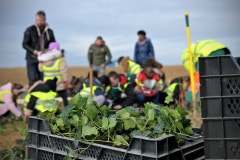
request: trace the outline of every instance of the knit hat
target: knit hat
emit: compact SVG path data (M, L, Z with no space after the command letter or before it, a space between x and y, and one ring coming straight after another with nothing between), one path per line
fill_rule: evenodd
M60 46L59 43L55 42L51 42L49 45L49 48L47 49L51 50L56 49L56 50L60 50Z
M56 76L54 79L48 80L44 83L48 85L50 90L55 91L56 91L57 83L56 85L57 80Z

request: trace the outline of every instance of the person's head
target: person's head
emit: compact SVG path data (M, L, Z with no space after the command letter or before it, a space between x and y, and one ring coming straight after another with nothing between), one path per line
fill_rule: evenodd
M15 96L17 96L26 91L24 87L23 86L23 85L17 83L13 83L12 87L12 91Z
M114 71L111 71L108 76L110 80L111 86L113 87L117 87L120 81L119 76L119 74Z
M137 33L140 41L144 40L146 37L146 32L143 30L139 30Z
M103 43L103 38L100 36L99 35L96 39L95 43L97 46L101 46L105 43Z
M55 77L56 78L45 81L45 84L48 85L49 89L53 91L56 91L57 85L57 78Z
M35 18L35 22L37 26L41 28L45 27L46 23L46 15L44 11L41 10L37 12Z
M122 61L122 60L126 57L123 56L119 57L117 61L119 65L120 65Z
M105 88L110 85L110 80L108 76L106 75L104 75L99 78L99 79L101 83L103 88Z
M145 64L144 64L143 68L143 72L147 78L151 78L149 79L153 78L155 72L154 71L152 64L147 64L149 63Z
M188 89L188 88L190 85L190 78L187 74L186 76L183 76L182 81L184 90Z
M59 43L55 42L51 42L49 45L48 50L52 51L53 50L60 50L60 46Z

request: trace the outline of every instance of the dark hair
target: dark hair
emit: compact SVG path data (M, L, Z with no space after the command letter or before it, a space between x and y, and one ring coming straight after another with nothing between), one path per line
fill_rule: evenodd
M119 57L117 61L119 65L119 63L124 59L124 56L120 56L122 57Z
M144 68L142 69L150 68L148 67L153 68L154 68L153 64L151 63L143 63L142 67Z
M110 71L108 75L110 79L112 77L116 79L119 78L119 74L117 72L113 71L111 71L111 73Z
M187 75L182 77L182 81L190 83L190 77L191 76Z
M153 68L160 68L158 69L163 68L163 65L157 61L153 58L152 57L148 59L143 63L146 63L151 64Z
M99 78L99 79L101 83L101 84L106 86L110 85L110 81L108 76L106 75L104 75Z
M146 36L146 32L144 30L140 30L136 33L139 35L141 35Z
M99 36L95 39L100 40L104 41L102 40L104 39L100 36Z
M13 83L12 89L19 89L17 90L24 88L23 85L22 85L18 83Z
M38 11L36 14L36 15L43 16L46 20L46 15L44 11L42 10Z

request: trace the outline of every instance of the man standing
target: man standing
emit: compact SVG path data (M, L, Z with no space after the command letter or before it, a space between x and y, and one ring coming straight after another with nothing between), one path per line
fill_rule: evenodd
M104 42L102 38L103 37L98 36L96 39L95 43L90 46L88 52L88 58L90 66L91 68L92 66L93 71L97 71L100 77L101 76L105 74L105 69L106 65L110 63L112 58L111 53L109 49L105 43ZM106 59L107 56L107 61Z
M140 30L139 32L138 30L138 34L137 32L139 38L137 42L136 42L134 54L134 61L142 66L144 62L150 58L154 58L155 57L154 54L154 49L150 39L149 40L146 36L146 32L144 30Z
M43 78L42 73L39 72L38 67L38 63L37 56L41 55L48 47L51 42L55 42L55 39L53 31L49 28L47 23L46 22L46 15L44 11L38 11L36 14L35 24L28 27L24 33L24 38L22 43L23 47L26 51L27 71L29 86L31 86L35 81L44 79Z

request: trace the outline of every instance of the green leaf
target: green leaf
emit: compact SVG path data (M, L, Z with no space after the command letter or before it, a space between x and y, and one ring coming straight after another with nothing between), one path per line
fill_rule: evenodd
M170 109L167 107L162 107L160 111L163 116L168 117L169 113L170 113Z
M86 125L82 127L82 137L90 136L93 135L97 135L98 133L98 131L96 127L88 126L90 125Z
M127 130L132 129L130 128L135 128L136 126L136 122L135 124L136 118L134 117L130 117L132 118L126 119L123 120L124 124L124 129Z
M140 130L133 130L130 134L131 137L142 136L142 131Z
M86 125L88 122L88 117L87 116L83 116L81 117L82 121L82 125Z
M107 117L103 117L102 120L102 128L103 130L107 130L109 128L108 119Z
M148 112L148 120L151 121L155 119L155 113L156 113L154 109L149 109Z
M192 126L188 126L190 127L186 127L184 130L185 133L189 135L192 135L193 133Z
M58 127L62 130L64 130L64 122L62 118L57 118L56 121L57 128Z
M79 123L79 117L77 115L73 115L73 121L72 122L75 127L77 127Z
M114 128L116 126L117 122L116 118L109 118L109 128Z
M130 113L125 109L122 109L118 111L117 114L120 114L118 115L122 118L129 118L130 117Z
M177 110L173 110L172 109L171 114L175 119L175 122L181 120L182 118L182 117L178 111Z
M122 135L116 135L114 141L113 142L115 146L118 146L123 145L128 146L129 145L127 141L126 141Z
M168 96L166 97L164 102L167 104L169 104L174 101L172 96Z
M96 107L96 106L87 105L86 108L86 113L85 111L86 116L92 120L95 119L99 112L97 108Z
M157 124L154 128L154 132L158 134L162 134L163 130L165 126L163 123L161 124Z
M176 110L180 113L182 117L184 117L189 114L188 113L184 108L181 107L176 107L175 110Z
M176 124L177 127L179 131L183 130L183 126L181 122L179 120Z

